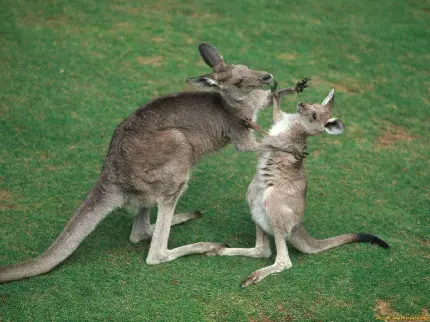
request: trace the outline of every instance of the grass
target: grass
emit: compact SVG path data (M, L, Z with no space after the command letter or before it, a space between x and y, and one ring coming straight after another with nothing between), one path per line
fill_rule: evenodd
M154 1L51 0L45 1L1 0L0 29L0 264L4 265L40 254L55 239L95 181L115 126L126 116L153 97L186 89L185 78L209 72L196 51L198 43L205 41L215 44L228 62L241 63L273 73L282 86L288 86L306 75L313 78L312 87L300 95L287 98L282 103L284 111L293 111L297 101L321 101L333 86L337 91L335 115L343 119L347 132L335 137L324 135L310 140L307 170L309 182L306 227L316 237L326 237L347 232L362 231L377 234L391 244L390 251L362 244L350 245L315 255L305 255L291 249L292 269L266 279L258 285L242 289L238 285L249 273L273 262L274 258L266 259L188 256L163 265L149 266L145 264L148 242L133 245L128 242L133 217L125 211L117 211L106 219L66 262L47 275L0 286L0 321L49 320L89 321L100 320L147 321L368 321L391 316L423 316L429 308L430 182L429 20L430 2L421 0L333 1ZM243 196L255 170L256 154L236 153L230 148L208 157L196 167L189 189L179 202L178 211L199 209L206 214L202 219L172 228L170 247L200 241L220 241L235 246L251 246L254 241L254 226ZM268 129L271 114L269 109L261 114L260 123Z

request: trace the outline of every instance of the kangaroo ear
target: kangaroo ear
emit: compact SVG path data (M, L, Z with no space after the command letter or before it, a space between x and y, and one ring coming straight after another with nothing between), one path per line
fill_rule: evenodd
M334 118L330 118L324 126L325 129L327 133L332 134L340 134L344 132L344 125L340 119Z
M333 107L334 103L334 97L335 89L333 88L328 95L324 100L322 103L323 106L325 106L331 111Z
M222 56L221 56L216 48L212 45L208 43L201 43L198 48L200 53L200 54L207 65L212 68L217 69L224 63Z
M188 84L197 87L201 89L218 89L219 85L217 81L216 81L208 75L204 75L202 76L189 78L186 80Z

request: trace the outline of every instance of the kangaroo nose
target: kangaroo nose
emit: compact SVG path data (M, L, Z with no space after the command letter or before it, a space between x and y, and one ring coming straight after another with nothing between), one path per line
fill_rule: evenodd
M274 77L270 74L265 74L267 75L264 75L262 79L263 79L263 81L267 83L271 83L271 82L273 78Z

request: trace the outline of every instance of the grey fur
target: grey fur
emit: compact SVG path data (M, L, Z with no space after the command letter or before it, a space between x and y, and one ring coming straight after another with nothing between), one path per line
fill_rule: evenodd
M256 174L248 188L247 198L252 214L253 219L256 223L256 244L254 248L221 248L207 253L207 255L236 255L256 257L269 257L271 253L268 234L273 235L276 243L277 256L274 264L256 271L243 282L242 286L247 286L260 281L265 277L271 274L280 272L292 266L286 244L286 239L297 249L306 253L316 253L351 242L371 242L385 248L390 246L376 236L365 234L348 234L321 240L314 239L307 233L303 225L303 217L305 212L307 183L304 168L304 159L306 155L306 149L307 137L319 134L325 130L333 134L339 134L343 132L344 126L340 120L330 118L334 101L334 88L322 104L316 104L298 103L296 114L286 114L281 112L279 105L279 96L274 92L274 111L273 115L275 124L267 137L263 140L260 157Z
M223 62L223 59L216 48L212 45L207 43L201 43L198 48L201 55L207 65L212 68L220 68Z
M166 248L171 226L201 216L199 212L186 213L173 216L177 200L186 189L191 173L191 169L203 156L220 149L231 142L238 151L257 151L259 145L250 129L241 122L244 117L255 120L258 110L272 104L272 94L262 89L264 85L271 82L272 76L266 72L251 70L242 65L229 65L224 62L215 47L209 44L202 44L199 48L205 61L213 67L213 73L189 79L189 83L201 88L214 90L210 92L184 92L155 99L133 113L116 128L100 175L96 184L63 231L48 250L37 258L11 265L0 267L0 283L7 282L41 274L48 272L72 254L85 237L115 208L124 207L138 212L130 236L130 241L135 243L152 236L152 241L146 263L157 264L169 261L181 256L194 253L202 253L221 248L220 244L205 242L193 244L171 249ZM149 223L149 210L153 205L158 205L158 214L155 226ZM295 88L284 89L285 93L295 93Z

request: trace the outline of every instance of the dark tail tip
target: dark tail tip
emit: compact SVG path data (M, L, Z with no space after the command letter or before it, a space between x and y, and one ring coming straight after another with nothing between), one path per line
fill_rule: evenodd
M386 249L390 248L389 247L388 243L387 243L378 237L374 235L363 233L357 233L357 242L366 242L372 244L377 244L377 245Z

